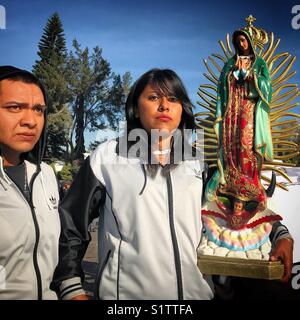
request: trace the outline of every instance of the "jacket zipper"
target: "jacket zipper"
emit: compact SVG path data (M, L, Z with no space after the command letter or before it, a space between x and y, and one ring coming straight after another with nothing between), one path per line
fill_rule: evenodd
M37 255L38 247L40 236L40 231L36 215L33 204L33 185L35 180L39 173L40 172L35 172L30 182L30 204L32 216L35 228L36 234L36 240L34 248L33 257L33 262L37 280L38 296L38 300L42 300L42 284L41 273L38 264Z
M42 284L41 273L38 265L37 254L38 247L40 235L40 232L38 223L33 202L33 185L35 180L39 173L40 172L35 172L32 177L29 188L30 194L30 201L28 201L27 197L14 181L8 177L11 181L16 187L22 195L25 200L28 204L31 210L31 214L33 219L35 230L36 239L33 252L33 263L35 271L37 282L37 298L38 300L42 300ZM26 171L26 166L25 169Z
M173 246L174 252L175 267L176 271L177 280L178 300L183 300L183 286L182 279L181 262L179 248L175 230L174 220L173 201L173 193L171 177L170 172L168 172L167 175L167 185L168 197L169 217L170 227Z

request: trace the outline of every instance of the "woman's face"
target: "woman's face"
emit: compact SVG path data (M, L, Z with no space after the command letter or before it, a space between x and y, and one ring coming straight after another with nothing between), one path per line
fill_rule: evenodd
M245 53L249 51L249 43L247 39L244 35L239 35L237 38L237 43L238 47L241 51Z
M173 130L178 128L181 120L182 112L182 106L180 102L176 97L172 96L165 96L150 84L148 84L143 91L140 96L138 100L138 112L141 123L143 127L146 131L150 133L152 129L167 130L170 134Z

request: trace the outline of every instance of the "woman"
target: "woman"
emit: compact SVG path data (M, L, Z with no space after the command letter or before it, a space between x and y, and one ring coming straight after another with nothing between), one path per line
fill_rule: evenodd
M200 242L202 225L200 215L202 186L200 162L192 157L176 162L175 142L173 133L177 128L181 133L185 129L194 129L194 120L191 103L181 81L174 71L168 70L153 69L141 76L133 86L126 102L126 118L129 131L118 141L109 141L99 146L84 163L61 206L62 224L63 228L60 247L61 259L55 274L53 287L63 299L86 299L81 284L83 277L81 263L90 239L88 228L89 223L100 214L99 225L99 270L96 290L100 299L211 299L213 295L212 289L197 267L197 248ZM134 132L139 134L139 149L134 153L136 145L131 142L129 136ZM153 140L152 129L160 132L162 136ZM124 140L129 144L124 149ZM148 159L156 159L154 164Z
M243 201L256 201L260 209L266 209L266 195L259 178L262 162L273 158L273 148L270 130L269 113L269 105L272 94L271 82L267 66L263 59L257 56L250 36L246 30L240 30L233 33L233 42L236 53L224 66L219 80L215 129L219 140L220 158L218 165L218 169L208 184L207 193L207 200L216 199L216 193L234 197Z

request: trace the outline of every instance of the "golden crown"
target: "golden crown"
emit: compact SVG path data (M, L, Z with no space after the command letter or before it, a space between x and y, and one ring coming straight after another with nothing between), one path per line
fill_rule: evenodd
M256 21L256 18L251 15L249 15L249 17L244 20L248 23L247 24L242 30L246 30L249 33L253 40L255 46L259 46L261 48L266 44L268 43L268 33L264 30L260 28L253 26L253 22Z

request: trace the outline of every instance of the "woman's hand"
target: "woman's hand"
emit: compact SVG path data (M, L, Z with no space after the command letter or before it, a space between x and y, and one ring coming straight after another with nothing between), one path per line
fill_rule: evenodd
M284 274L281 280L284 282L286 282L290 279L292 271L293 261L293 240L290 238L284 238L279 240L278 240L275 247L272 251L270 257L270 261L273 261L280 260L283 262L284 266Z

